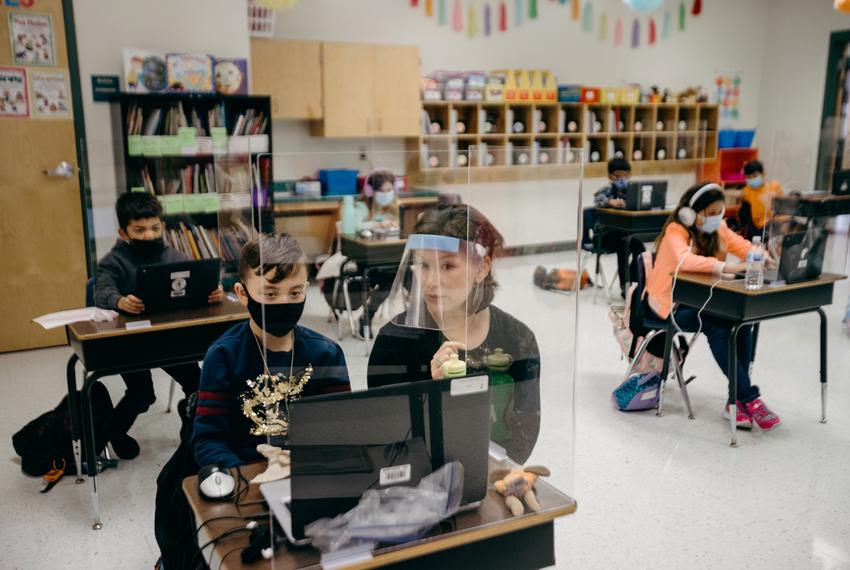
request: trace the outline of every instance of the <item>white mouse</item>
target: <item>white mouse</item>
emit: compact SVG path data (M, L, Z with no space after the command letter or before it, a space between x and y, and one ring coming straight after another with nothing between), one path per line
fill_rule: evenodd
M211 499L221 499L230 497L234 491L235 485L235 481L228 468L215 465L209 465L200 469L198 473L198 478L199 490L204 497Z

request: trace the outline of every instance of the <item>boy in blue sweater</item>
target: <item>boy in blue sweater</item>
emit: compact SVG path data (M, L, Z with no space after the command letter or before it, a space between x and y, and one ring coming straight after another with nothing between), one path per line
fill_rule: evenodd
M286 234L264 235L247 243L242 249L239 267L240 282L233 287L242 304L248 308L251 319L232 328L216 341L207 352L203 364L192 442L198 465L236 466L260 460L256 445L267 442L265 437L250 434L257 425L243 414L241 396L250 390L247 383L265 372L302 381L308 368L313 370L299 397L351 390L343 352L336 343L316 332L297 324L304 309L308 280L304 254L294 238Z

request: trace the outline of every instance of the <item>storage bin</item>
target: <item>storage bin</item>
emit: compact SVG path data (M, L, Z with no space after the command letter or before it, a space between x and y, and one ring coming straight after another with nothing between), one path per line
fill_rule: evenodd
M319 171L319 178L322 188L322 194L332 196L341 195L356 194L357 190L357 170L349 169L323 169Z
M735 146L739 148L749 148L752 146L754 138L756 133L755 129L747 129L743 130L737 130L736 141Z

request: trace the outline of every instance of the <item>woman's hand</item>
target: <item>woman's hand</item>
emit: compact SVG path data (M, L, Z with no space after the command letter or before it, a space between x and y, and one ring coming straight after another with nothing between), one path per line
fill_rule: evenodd
M442 368L443 364L448 361L453 354L458 354L460 350L465 349L465 344L460 342L452 341L445 341L434 355L430 363L432 380L441 380L445 378Z

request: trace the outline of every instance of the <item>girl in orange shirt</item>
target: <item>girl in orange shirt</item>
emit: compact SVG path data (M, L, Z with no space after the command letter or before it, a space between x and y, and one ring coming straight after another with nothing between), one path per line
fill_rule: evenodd
M711 183L700 183L690 188L682 197L676 209L667 222L656 243L657 254L652 270L647 277L646 294L647 308L661 320L671 317L678 329L684 332L702 332L707 337L711 351L718 365L728 377L728 344L733 323L707 314L699 315L696 308L672 306L674 279L681 272L714 273L720 280L723 273L737 273L746 269L746 262L726 262L727 253L731 253L739 259L745 259L752 244L730 230L723 219L725 199L720 185ZM753 357L754 344L752 326L744 326L738 332L736 420L738 427L751 428L754 421L762 430L769 430L779 425L780 419L762 401L758 387L751 384L749 372ZM728 402L722 414L728 419L730 411Z

